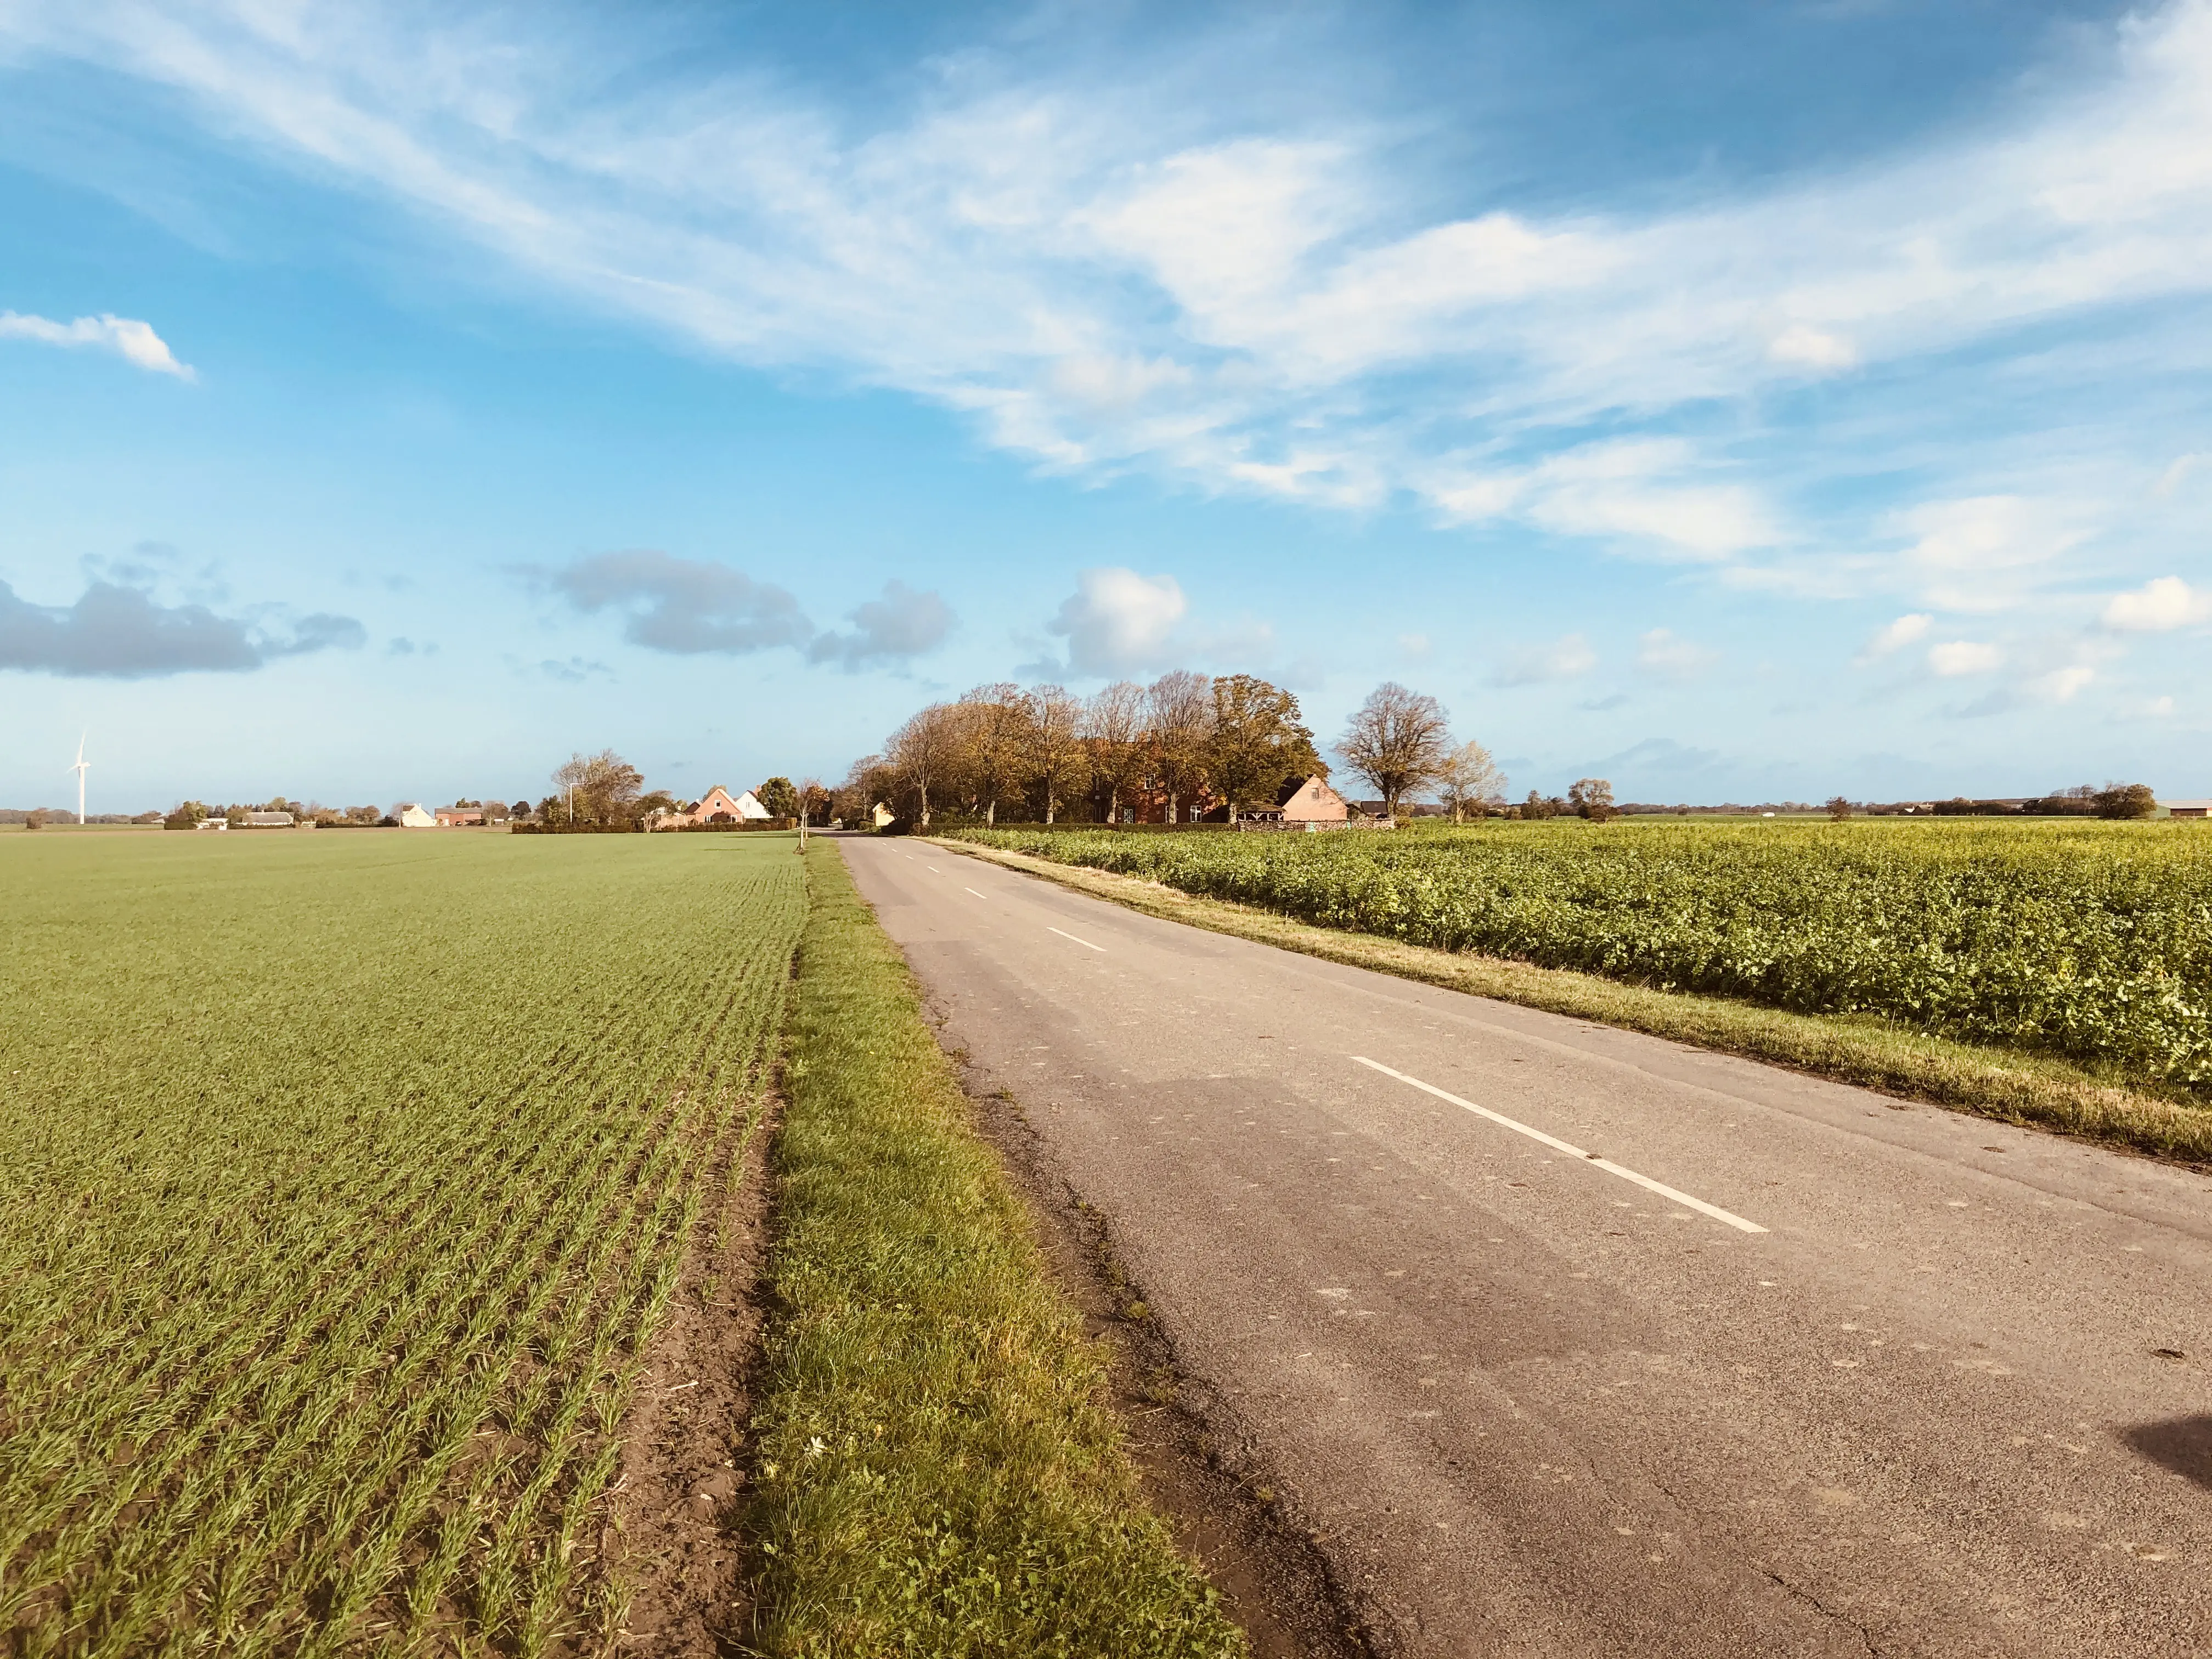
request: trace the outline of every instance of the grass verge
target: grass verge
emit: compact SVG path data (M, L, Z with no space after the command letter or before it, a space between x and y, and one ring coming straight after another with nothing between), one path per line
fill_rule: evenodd
M771 1656L1115 1656L1116 1659L1235 1659L1247 1644L1149 1509L1106 1400L1104 1370L1074 1308L1053 1284L1020 1201L972 1124L969 1105L921 1012L917 988L895 948L860 901L841 858L827 845L809 857L810 905L792 1003L786 1116L775 1158L781 1189L755 1445L757 1478L747 1522L760 1554L753 1589L755 1649Z
M1312 925L1256 908L1188 894L1155 883L963 842L932 838L942 848L1032 873L1147 915L1474 994L1629 1029L1998 1120L2039 1127L2191 1164L2212 1164L2212 1109L2143 1088L2118 1084L2066 1063L1928 1036L1872 1017L1798 1014L1723 999L1652 988L1507 959L1456 953Z

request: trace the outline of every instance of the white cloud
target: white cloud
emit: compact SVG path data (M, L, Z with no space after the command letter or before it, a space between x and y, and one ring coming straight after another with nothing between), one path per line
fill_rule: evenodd
M1692 447L1675 440L1636 439L1580 446L1519 472L1468 475L1438 474L1428 481L1428 493L1449 522L1466 523L1509 516L1557 533L1638 545L1674 558L1709 562L1786 540L1754 492L1741 484L1692 481L1702 469Z
M2070 702L2075 695L2096 678L2096 670L2088 665L2076 663L2052 670L2031 680L2027 687L2031 694L2049 702Z
M1897 618L1877 631L1869 639L1861 653L1861 661L1868 661L1886 657L1925 636L1932 625L1933 617L1926 613L1909 613Z
M2165 468L2154 488L2154 495L2162 500L2172 496L2191 474L2202 469L2210 457L2201 452L2192 452L2178 456Z
M2212 620L2212 592L2198 592L2177 575L2154 579L2141 589L2114 594L2104 608L2101 619L2106 628L2116 631L2148 632L2168 631Z
M2002 665L2005 655L2001 648L1990 643L1959 641L1937 644L1929 650L1927 659L1929 669L1939 677L1954 678L1993 672Z
M1164 574L1148 578L1125 568L1097 568L1079 573L1077 592L1064 601L1047 630L1066 638L1069 665L1078 676L1108 676L1163 666L1173 654L1175 635L1188 610L1186 599L1175 578Z
M80 317L65 325L39 316L0 311L0 339L21 339L63 347L89 347L112 351L138 368L190 380L195 378L194 370L177 360L166 343L143 321L104 313L98 317Z
M1504 211L1471 187L1460 210L1438 214L1435 173L1409 165L1404 111L1283 116L1229 83L1122 84L1095 61L1044 66L984 44L939 58L867 108L841 109L755 69L676 70L665 29L532 13L318 9L234 0L185 8L90 0L22 0L0 12L0 49L84 60L162 88L219 135L414 210L440 234L471 239L544 283L740 362L812 365L934 400L974 417L989 440L1055 468L1100 473L1140 465L1210 488L1359 508L1407 495L1455 521L1511 517L1554 532L1736 568L1753 554L1810 544L1778 482L1730 468L1731 436L1648 449L1640 471L1590 473L1586 440L1726 405L1757 429L1765 392L1862 364L1899 371L1969 347L1987 349L2034 385L2038 361L2008 342L2106 307L2114 329L2166 328L2142 302L2212 290L2212 0L2179 0L2114 24L2090 75L2064 61L1941 142L1681 207ZM1868 575L1946 608L2017 605L2081 543L2081 514L2045 520L2002 483L1938 480L1911 554ZM106 342L149 368L185 372L150 332ZM1878 421L1854 438L1887 460Z
M1841 371L1856 367L1861 360L1857 349L1843 336L1798 323L1778 333L1768 344L1766 356L1772 362L1824 372Z
M1639 636L1639 647L1636 660L1638 668L1660 678L1685 681L1696 678L1717 661L1720 654L1713 649L1680 638L1664 627L1647 631Z
M1496 687L1509 688L1578 677L1596 665L1598 658L1581 633L1571 633L1553 642L1516 650L1492 675L1488 683Z
M1902 574L1934 605L1950 611L1990 611L2007 609L2021 603L2036 572L2083 541L2087 533L2077 522L2079 509L2070 502L2012 495L1996 495L1925 502L1893 515L1891 528L1917 538L1901 558Z

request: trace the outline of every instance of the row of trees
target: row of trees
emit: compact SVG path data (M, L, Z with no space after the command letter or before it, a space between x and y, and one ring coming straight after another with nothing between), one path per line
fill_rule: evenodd
M1271 804L1286 781L1330 775L1294 693L1256 676L1172 672L1147 685L1120 681L1085 699L1058 685L983 684L958 699L920 709L891 734L882 753L858 762L836 799L841 815L857 821L878 800L921 827L948 811L994 823L1006 811L1054 823L1073 805L1109 823L1136 819L1176 823ZM1452 742L1446 713L1435 699L1388 683L1370 695L1336 744L1346 766L1372 787L1393 815L1407 798L1435 789L1458 816L1500 805L1504 779L1480 744Z

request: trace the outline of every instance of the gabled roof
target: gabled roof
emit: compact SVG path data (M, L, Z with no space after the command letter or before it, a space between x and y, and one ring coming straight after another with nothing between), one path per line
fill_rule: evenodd
M1330 788L1326 780L1318 774L1304 774L1292 775L1284 780L1276 793L1273 804L1278 806L1286 805L1309 783L1317 783L1324 789Z

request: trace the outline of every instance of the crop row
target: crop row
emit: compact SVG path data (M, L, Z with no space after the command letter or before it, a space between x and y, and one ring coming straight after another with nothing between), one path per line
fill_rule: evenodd
M1747 825L1570 822L1313 836L1018 830L956 832L989 844L1138 877L1188 892L1253 904L1318 924L1810 1012L1874 1014L1936 1034L2069 1057L2129 1076L2212 1090L2212 836L2197 825L2011 825L1962 822Z
M9 842L0 884L18 943L0 973L0 1631L24 1654L507 1650L529 1655L617 1618L619 1590L591 1565L641 1343L670 1297L704 1186L724 1178L754 1115L805 900L787 848L735 838L652 842L471 838L249 841L174 838ZM713 950L679 950L705 915L714 918Z

